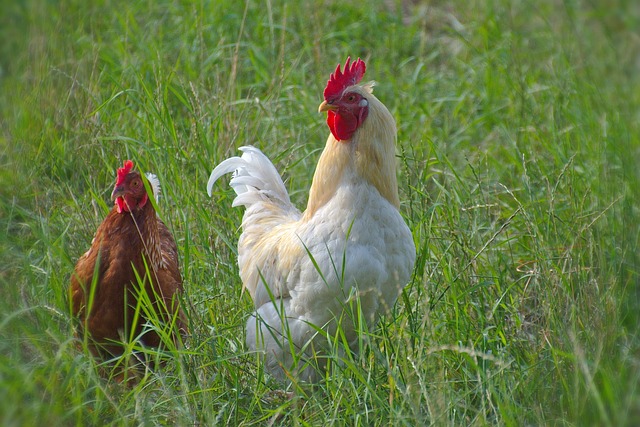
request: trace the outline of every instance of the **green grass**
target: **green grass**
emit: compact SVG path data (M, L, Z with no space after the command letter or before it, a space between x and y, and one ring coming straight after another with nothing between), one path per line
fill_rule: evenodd
M341 2L203 1L2 1L0 18L0 250L0 424L5 425L444 425L638 425L640 421L640 167L640 40L640 10L635 1L531 1ZM221 184L211 200L204 191L211 168L246 143L260 146L284 175L294 203L304 206L313 170L329 130L317 111L328 74L349 55L367 60L367 78L377 80L376 94L391 109L399 124L398 161L402 211L413 232L419 255L414 276L391 315L363 337L363 353L340 361L325 382L313 389L292 387L293 399L285 399L244 344L244 322L252 306L238 279L235 251L242 209L231 209L232 190ZM174 361L130 388L102 380L94 363L73 335L66 291L72 269L107 212L116 169L126 157L158 175L164 190L159 213L177 237L192 335L185 350L173 349Z

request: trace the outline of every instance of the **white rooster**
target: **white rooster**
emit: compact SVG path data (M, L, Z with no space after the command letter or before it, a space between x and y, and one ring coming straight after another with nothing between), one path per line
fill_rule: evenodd
M410 278L415 262L415 248L410 230L400 214L395 160L396 124L390 112L372 93L372 85L359 85L366 67L360 58L352 64L348 58L342 73L339 64L327 83L319 112L328 112L327 122L331 132L314 174L306 210L302 213L292 204L281 177L269 159L257 147L241 146L242 156L226 159L212 171L207 187L210 196L215 182L224 174L234 172L230 185L237 194L232 206L246 206L238 246L238 262L242 281L255 303L256 310L246 323L246 338L248 347L264 353L268 371L281 380L287 377L313 382L319 380L319 372L309 361L315 359L320 367L324 366L322 354L340 326L353 351L357 343L356 327L347 305L357 297L363 319L372 327L377 316L390 310Z

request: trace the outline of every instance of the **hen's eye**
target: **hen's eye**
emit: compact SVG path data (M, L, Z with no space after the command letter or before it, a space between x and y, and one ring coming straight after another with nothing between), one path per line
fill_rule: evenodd
M355 101L356 98L355 95L351 95L348 97L348 101L352 102Z

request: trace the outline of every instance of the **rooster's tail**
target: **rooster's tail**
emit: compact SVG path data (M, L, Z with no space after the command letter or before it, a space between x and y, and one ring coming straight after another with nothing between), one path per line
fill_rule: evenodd
M272 163L260 150L252 146L244 146L239 148L243 153L241 157L233 157L225 160L215 167L210 176L207 186L207 193L211 196L214 183L225 174L233 172L233 176L230 183L237 195L232 204L233 207L242 205L248 208L256 203L265 202L275 203L283 208L292 208L290 199L281 177Z

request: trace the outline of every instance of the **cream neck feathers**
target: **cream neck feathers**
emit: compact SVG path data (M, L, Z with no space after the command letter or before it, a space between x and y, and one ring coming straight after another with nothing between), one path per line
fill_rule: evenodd
M399 209L399 199L397 186L395 148L397 131L394 118L385 106L371 93L373 86L369 84L364 86L355 86L356 90L369 101L369 112L367 118L356 131L351 139L346 141L338 141L330 134L316 169L310 191L308 205L303 217L307 220L313 216L317 210L330 200L348 169L377 189L379 193L395 207Z

